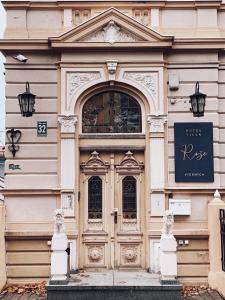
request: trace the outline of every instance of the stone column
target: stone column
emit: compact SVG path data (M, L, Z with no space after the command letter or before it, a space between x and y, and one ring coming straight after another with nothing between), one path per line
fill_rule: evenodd
M222 272L221 257L221 243L220 228L219 209L225 209L225 202L221 200L220 194L217 189L214 195L214 199L208 204L208 218L209 240L209 252L210 266L210 270L208 278L209 284L213 289L218 289L225 294L224 281L225 283L225 272ZM221 286L219 289L219 284ZM221 281L220 279L221 276Z
M58 117L58 121L61 126L61 206L63 209L66 216L74 216L74 198L75 178L77 162L75 161L76 155L76 144L75 133L76 125L78 121L78 117L75 115L61 115Z
M165 197L164 193L165 179L165 148L164 125L167 121L167 115L150 115L147 117L147 121L150 127L150 137L149 141L150 145L150 158L149 162L150 176L150 188L152 192L151 197L151 216L163 216L165 209Z

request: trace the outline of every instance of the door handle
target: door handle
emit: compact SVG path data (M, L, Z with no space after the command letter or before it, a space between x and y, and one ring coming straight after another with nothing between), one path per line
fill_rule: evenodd
M118 212L116 210L114 213L114 224L117 224L118 216Z
M111 214L114 216L114 224L117 224L118 218L118 208L114 208Z

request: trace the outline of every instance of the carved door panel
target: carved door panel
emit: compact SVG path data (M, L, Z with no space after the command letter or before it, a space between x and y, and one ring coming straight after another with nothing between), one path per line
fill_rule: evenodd
M143 189L143 163L137 161L132 153L128 151L125 155L121 153L112 152L99 154L95 151L90 154L80 156L85 161L81 163L81 177L80 190L81 194L80 201L80 238L81 242L79 262L81 267L94 270L98 269L131 268L144 268L143 233L143 225L141 222L141 217L143 209L142 205L144 196Z
M128 151L120 163L115 165L115 205L118 209L118 215L115 227L115 267L122 269L122 268L129 269L144 268L145 258L143 248L143 225L140 219L144 220L143 202L144 196L143 189L143 163L136 160L135 156L129 151Z

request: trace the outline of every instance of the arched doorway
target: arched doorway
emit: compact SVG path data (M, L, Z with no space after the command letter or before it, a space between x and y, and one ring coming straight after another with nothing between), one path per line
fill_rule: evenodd
M145 244L144 229L146 227L145 218L144 164L145 136L143 132L143 111L137 99L125 92L114 89L96 93L86 100L82 108L82 119L80 139L80 165L81 169L80 186L80 267L87 269L141 269L146 267L144 242Z

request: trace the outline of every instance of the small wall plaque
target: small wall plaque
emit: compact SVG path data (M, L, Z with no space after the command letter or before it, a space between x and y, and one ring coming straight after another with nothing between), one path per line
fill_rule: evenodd
M9 164L9 169L12 170L21 170L21 169L20 165L16 164Z
M37 124L37 136L47 136L47 121L38 121Z

